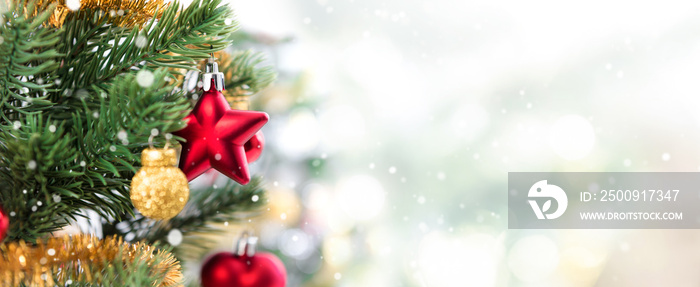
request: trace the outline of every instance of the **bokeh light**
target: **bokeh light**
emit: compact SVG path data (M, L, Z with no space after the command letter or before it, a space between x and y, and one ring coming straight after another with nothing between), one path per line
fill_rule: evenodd
M516 242L514 246L510 249L508 257L508 265L510 269L517 278L526 282L537 282L544 279L551 274L557 268L559 261L559 253L558 248L554 242L546 236L540 235L533 235L521 239Z
M640 286L652 282L634 274L635 270L680 271L667 267L649 268L648 262L670 262L673 254L698 247L690 243L697 233L615 232L596 230L508 230L506 178L510 171L698 171L700 156L694 151L700 139L697 109L700 89L692 79L698 71L697 2L677 0L662 4L633 1L597 1L575 4L551 0L442 1L412 2L393 0L379 2L366 0L288 2L276 0L234 1L243 27L293 39L275 49L278 67L283 75L302 73L292 89L272 88L264 109L285 115L277 121L270 141L284 159L267 163L276 170L270 179L299 193L303 203L297 226L286 226L271 234L281 238L286 230L298 229L313 237L318 250L290 265L319 272L297 286ZM659 272L644 272L661 285L699 285L700 279L689 272L670 278ZM321 266L315 265L309 258L321 258ZM683 262L696 270L697 262Z
M277 144L279 149L286 155L290 157L298 157L302 156L316 148L320 140L321 135L319 123L312 111L304 108L298 108L291 112L288 120L279 132Z
M345 213L348 217L358 221L367 220L376 216L381 210L384 204L385 196L385 192L380 182L374 178L367 175L357 175L341 180L336 187L336 203Z
M347 148L359 145L364 142L365 128L365 122L363 116L353 107L345 105L333 106L323 110L319 118L322 128L322 133L326 149L329 150Z
M495 237L485 234L471 234L461 237L454 237L435 231L425 236L420 244L419 255L420 280L424 280L423 284L430 286L492 286L496 281L496 268L501 248Z
M558 119L551 128L549 138L549 143L556 154L567 160L575 160L583 158L589 154L593 148L595 141L595 133L589 121L578 115L568 115Z

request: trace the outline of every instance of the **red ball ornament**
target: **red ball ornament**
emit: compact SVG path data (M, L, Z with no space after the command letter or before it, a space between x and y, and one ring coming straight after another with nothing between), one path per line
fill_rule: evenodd
M236 253L223 252L215 254L206 260L201 269L201 282L203 287L284 287L286 284L286 271L283 264L275 255L268 253L254 253L256 237L248 238L247 245L243 240L239 240L238 249Z
M265 141L262 131L258 131L253 137L245 143L244 147L246 155L247 161L249 163L256 161L260 156L264 147Z
M179 166L190 181L212 168L213 168L241 184L247 184L250 180L246 154L244 147L245 143L259 131L269 118L267 114L263 112L233 110L230 106L221 92L223 88L223 74L218 71L218 66L211 58L207 66L207 72L203 76L203 93L190 114L185 118L187 126L175 134L188 140L182 146L182 150Z
M2 241L5 237L9 228L9 217L4 212L1 208L0 211L0 242L2 242Z
M223 252L214 255L208 259L202 268L201 277L203 287L276 287L284 287L286 283L286 272L282 263L275 255L268 253L258 253L253 256L239 256L232 253Z

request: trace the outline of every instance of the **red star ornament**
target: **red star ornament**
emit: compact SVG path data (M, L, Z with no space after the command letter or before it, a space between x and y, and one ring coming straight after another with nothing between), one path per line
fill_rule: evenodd
M197 102L190 115L186 116L187 127L175 133L177 135L186 139L186 143L182 143L182 149L179 166L190 181L212 168L218 171L239 183L245 185L250 181L250 177L244 145L254 135L268 122L269 116L263 112L236 110L232 109L221 92L212 88L202 94L201 99Z

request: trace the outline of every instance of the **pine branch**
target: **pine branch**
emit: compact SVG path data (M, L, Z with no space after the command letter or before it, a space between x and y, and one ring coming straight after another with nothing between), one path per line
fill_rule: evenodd
M129 196L128 186L140 159L139 154L146 144L152 128L164 132L171 132L182 128L184 124L181 120L189 107L186 100L179 94L172 93L173 87L167 81L168 72L164 69L155 70L153 84L146 88L139 86L136 75L128 74L120 76L105 97L95 96L84 97L81 102L85 105L84 112L73 114L72 125L66 122L43 121L42 116L28 116L16 126L4 126L5 133L0 134L0 201L4 210L12 214L10 230L7 236L9 240L23 239L32 242L45 234L59 229L67 224L68 219L74 219L82 208L93 209L101 215L119 220L123 214L133 213L133 208ZM95 111L88 108L87 100L99 97L99 107Z
M10 227L7 238L10 240L21 239L32 241L43 234L54 231L67 224L66 220L75 216L74 209L86 206L85 202L90 202L90 193L83 200L75 191L71 191L71 187L82 184L76 179L82 174L74 170L77 151L71 144L71 138L62 136L64 128L58 124L55 132L51 132L49 127L43 125L42 116L28 116L20 126L3 127L4 132L0 134L0 190L0 201L5 212L10 215Z
M95 10L87 9L68 15L65 22L64 42L76 40L74 44L67 45L63 52L72 57L67 57L59 72L63 76L61 90L87 88L95 86L107 91L109 85L117 75L127 72L139 70L145 67L155 68L160 67L169 67L172 74L178 74L179 69L196 69L197 61L208 57L210 52L221 50L230 45L229 35L237 29L237 23L231 20L233 13L227 5L221 5L221 0L197 0L185 9L179 8L179 4L175 2L168 6L159 14L142 27L135 27L130 29L105 25L107 20L89 16L100 12ZM61 102L61 94L56 94L53 99Z
M183 10L176 2L164 8L141 26L123 27L114 24L115 20L90 7L67 14L60 29L45 26L47 19L56 12L56 4L41 4L32 0L11 0L11 7L2 17L0 54L0 197L3 211L11 215L11 225L6 241L22 239L31 242L61 228L81 214L80 209L93 209L101 216L113 222L129 218L130 229L113 233L141 232L137 237L154 242L163 240L171 229L177 228L186 234L215 231L209 224L236 220L241 212L251 211L263 202L259 179L244 187L231 184L222 189L213 189L194 194L183 215L167 222L150 223L142 218L134 218L128 187L152 129L166 133L181 129L189 104L181 94L173 92L174 76L182 69L196 69L197 62L208 57L210 52L222 50L230 44L230 35L236 28L232 11L219 0L197 0ZM234 54L230 87L258 91L275 79L271 68L261 66L262 56L249 52ZM143 88L138 82L139 72L152 71L154 80L152 85ZM202 238L187 236L184 245L204 246ZM153 225L153 230L143 233L143 226ZM258 195L259 201L251 202L252 195ZM129 3L144 3L138 0Z
M248 185L242 186L230 180L226 186L219 188L210 187L199 191L192 197L183 211L179 215L169 222L162 222L153 227L151 241L162 240L166 238L170 230L179 229L185 236L182 244L178 246L174 251L178 257L198 258L205 252L213 247L214 243L211 238L200 236L200 234L216 234L224 231L212 224L233 223L250 216L252 212L257 212L266 202L262 179L255 176Z
M256 94L264 88L271 84L275 80L277 75L273 67L269 65L262 65L266 60L264 54L254 52L250 50L244 51L237 51L232 54L220 53L221 57L221 72L225 74L225 85L226 89L225 92L232 96L239 96Z
M205 233L209 234L223 232L220 228L212 225L227 222L237 222L243 217L257 210L266 203L261 177L254 177L249 184L242 186L232 181L223 187L216 188L212 187L203 190L191 191L188 203L180 214L171 220L158 222L145 218L139 214L120 223L113 221L103 224L103 231L105 236L116 235L131 239L135 241L144 240L148 242L160 242L167 243L167 236L171 230L178 229L184 235L184 242L175 249L178 258L187 257L197 257L210 248L213 243L210 238L206 238L199 235Z
M225 76L225 89L223 92L229 102L240 100L247 101L247 97L259 92L268 86L276 80L277 74L273 66L266 64L267 60L263 54L249 50L237 51L231 54L225 51L214 53L214 57L218 59L220 64L219 69ZM187 98L193 98L193 95L199 92L197 89L185 90ZM193 80L183 76L177 76L178 79L190 81ZM201 61L199 65L201 67L205 65L205 61ZM184 89L189 89L189 86Z
M42 27L41 23L48 19L56 5L54 4L47 7L38 6L35 1L20 0L11 2L8 10L1 15L3 24L0 28L0 36L3 40L0 44L0 68L0 104L1 112L0 124L6 124L18 119L21 114L32 114L46 109L53 104L47 99L46 93L52 87L54 78L53 73L58 67L57 58L63 55L53 48L60 45L59 31ZM27 17L27 14L39 14L35 17Z

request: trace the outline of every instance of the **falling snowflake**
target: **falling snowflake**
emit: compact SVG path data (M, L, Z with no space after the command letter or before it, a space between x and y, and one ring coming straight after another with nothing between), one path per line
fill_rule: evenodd
M70 10L75 11L79 10L81 6L80 0L66 0L65 3L65 4Z
M446 179L446 174L443 172L441 171L437 173L437 179L442 181Z
M127 138L127 132L124 130L120 130L117 135L118 139L123 140Z
M88 91L84 89L78 89L80 90L76 91L75 96L80 99L85 99L89 97L90 95Z
M139 48L143 48L145 47L147 43L147 39L145 36L141 35L139 35L135 40L134 44Z
M183 238L183 236L182 232L178 229L173 229L168 233L167 238L168 242L173 246L177 246L182 242Z
M142 87L146 88L151 86L153 84L154 80L154 76L152 72L148 70L142 69L136 74L138 84Z

